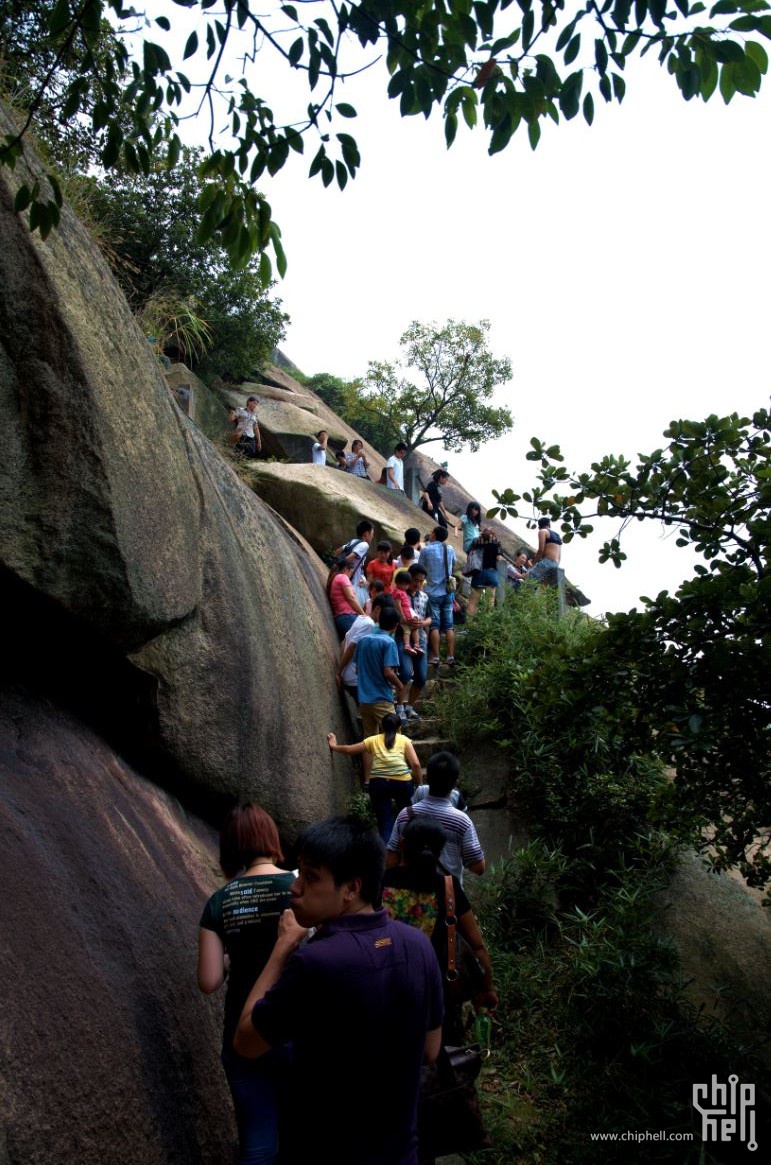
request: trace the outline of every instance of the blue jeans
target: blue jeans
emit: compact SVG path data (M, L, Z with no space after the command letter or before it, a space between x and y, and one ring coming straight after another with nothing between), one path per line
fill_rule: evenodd
M354 613L346 613L334 616L334 621L339 638L342 639L353 624L358 616Z
M223 1054L222 1060L233 1101L239 1137L239 1165L274 1165L278 1150L279 1101L280 1081L283 1069L283 1050L270 1052L258 1060L245 1059L232 1052Z
M379 833L383 841L387 843L391 836L395 819L394 802L396 805L396 813L410 804L412 796L415 790L415 786L412 780L401 781L384 778L374 778L369 781L369 793L376 819Z
M453 614L454 594L450 593L435 597L429 594L428 598L429 614L432 620L431 625L432 630L438 629L443 632L452 628L454 623Z

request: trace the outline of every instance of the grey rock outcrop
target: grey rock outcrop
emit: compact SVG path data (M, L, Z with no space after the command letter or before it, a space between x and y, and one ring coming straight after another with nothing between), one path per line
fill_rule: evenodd
M65 205L61 228L44 241L30 233L12 208L15 186L30 178L21 162L13 174L0 174L0 419L5 443L0 493L0 571L9 666L19 664L31 680L37 650L40 654L37 681L48 686L55 677L62 693L90 720L101 702L122 749L157 779L214 813L220 798L256 797L290 831L344 804L347 788L333 785L322 744L326 730L346 731L333 678L336 640L322 584L325 571L300 537L242 483L173 400L158 365L96 248ZM120 698L110 698L110 676L94 676L107 655L121 678ZM60 635L68 627L67 650Z
M0 694L0 876L3 888L0 965L3 988L3 1037L0 1041L0 1160L11 1165L167 1165L171 1162L228 1165L235 1136L228 1093L217 1055L222 1026L218 1002L202 997L195 984L196 932L202 906L216 885L213 835L170 798L133 772L86 727L41 701L8 692Z
M6 1165L227 1165L232 1159L231 1110L218 1061L220 1019L194 986L195 938L201 906L215 885L211 837L194 824L197 809L213 824L231 799L257 798L276 817L288 842L303 824L345 806L350 779L331 769L323 734L348 731L333 679L337 642L323 589L324 568L300 535L247 488L178 405L96 247L65 205L60 229L43 241L13 212L14 189L38 176L34 163L19 162L14 172L0 171L0 614L0 849L5 903L0 924L0 972L4 983L0 1109L0 1159ZM0 135L12 129L0 113Z

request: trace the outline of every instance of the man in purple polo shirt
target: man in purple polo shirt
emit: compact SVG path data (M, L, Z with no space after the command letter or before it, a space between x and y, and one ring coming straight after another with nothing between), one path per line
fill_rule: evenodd
M355 819L332 818L309 827L299 839L299 874L291 889L292 907L282 917L274 950L244 1006L234 1043L237 1053L255 1059L281 1043L294 1043L294 1065L287 1130L282 1133L282 1158L303 1163L331 1155L337 1165L418 1165L416 1113L421 1063L434 1061L440 1051L443 995L440 971L431 943L420 931L389 919L386 911L372 906L379 898L384 865L384 846L375 832ZM319 928L311 940L300 946L310 926Z

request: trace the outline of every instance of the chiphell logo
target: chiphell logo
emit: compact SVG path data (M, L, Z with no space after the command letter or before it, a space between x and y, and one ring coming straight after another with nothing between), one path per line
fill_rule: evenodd
M719 1083L713 1074L710 1084L694 1084L692 1090L692 1104L702 1117L702 1129L701 1134L703 1141L724 1142L737 1140L746 1143L746 1149L753 1151L758 1147L755 1137L755 1084L740 1084L738 1076L730 1074L727 1084Z

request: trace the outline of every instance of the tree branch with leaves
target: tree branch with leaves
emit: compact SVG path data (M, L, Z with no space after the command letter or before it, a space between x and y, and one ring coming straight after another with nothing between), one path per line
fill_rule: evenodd
M199 205L201 242L216 236L236 263L262 252L263 282L270 281L270 249L282 274L286 263L279 228L258 185L264 174L274 175L312 142L309 175L343 188L357 173L362 159L354 136L337 126L357 116L353 104L338 99L340 85L383 59L387 72L385 91L406 117L441 112L448 147L455 140L461 120L472 129L482 120L492 154L504 149L520 129L536 148L545 123L582 117L592 125L597 100L620 103L626 94L625 68L632 59L652 55L674 80L683 99L709 100L718 89L724 101L757 94L769 63L762 41L771 39L771 11L765 0L717 0L708 14L702 2L654 0L517 0L364 0L360 3L308 0L300 5L234 0L162 0L170 13L141 17L122 0L36 0L47 17L45 31L31 46L55 67L33 70L26 100L33 114L54 90L63 121L80 120L98 140L100 166L146 173L162 154L173 168L182 150L181 125L207 108L210 151L200 167L207 184ZM275 115L271 98L255 91L255 57L269 52L308 92L286 117ZM51 190L21 188L16 209L30 211L31 225L45 234L58 224L61 195L53 170ZM10 18L0 28L0 63L13 56L13 43L29 6L14 0ZM0 142L0 164L13 166L23 147L24 128ZM104 26L108 13L114 33L105 39ZM287 85L273 95L283 101Z

